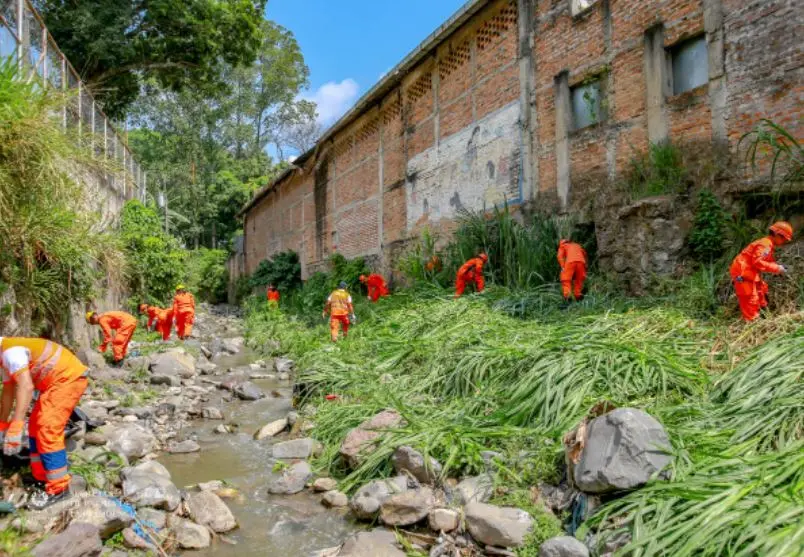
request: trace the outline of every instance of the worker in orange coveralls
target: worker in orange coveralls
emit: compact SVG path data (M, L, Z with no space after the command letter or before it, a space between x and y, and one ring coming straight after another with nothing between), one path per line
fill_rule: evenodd
M330 321L331 341L337 342L339 334L339 330L343 328L343 338L347 337L350 321L350 316L352 323L355 319L352 298L346 289L348 284L341 282L338 289L332 292L328 298L322 315L325 319L328 313L330 316Z
M584 282L587 276L587 255L583 247L579 244L566 239L560 239L557 256L561 271L560 276L560 280L562 287L562 293L565 301L569 301L571 292L579 302L583 297L582 293Z
M759 315L760 309L767 306L768 285L761 277L761 273L783 274L787 272L784 266L775 262L773 249L793 240L793 229L789 222L779 221L770 226L770 235L751 242L733 261L730 268L730 274L733 281L741 312L745 321L754 321Z
M380 297L384 297L389 295L389 291L385 280L380 274L371 274L367 276L365 275L360 275L360 282L366 284L368 292L368 299L375 303L377 302Z
M146 304L140 304L139 309L140 314L147 314L148 318L147 327L148 331L157 330L161 333L163 341L169 341L173 322L173 314L172 309L165 309L154 306L150 306Z
M94 312L87 313L86 319L89 324L100 326L104 336L103 341L99 348L100 353L105 353L110 342L112 343L114 363L120 364L126 355L128 345L137 327L137 319L128 313L117 311L110 311L102 314L98 314ZM111 337L114 330L114 338Z
M181 284L177 286L173 306L173 314L175 319L177 335L181 340L186 340L191 334L194 321L195 311L195 301L194 296Z
M268 302L269 307L273 307L274 308L278 307L280 299L280 293L273 284L270 284L267 289L267 293L266 294Z
M483 270L484 265L488 260L488 256L481 252L477 257L470 259L460 267L457 273L456 280L456 290L455 297L457 298L463 295L467 284L474 283L477 292L483 292L485 285Z
M30 416L28 429L29 437L31 470L35 480L44 483L45 490L34 493L28 504L28 509L39 510L69 497L71 477L69 473L64 434L66 423L87 387L87 369L75 355L59 344L39 338L0 337L0 363L3 385L0 401L0 433L4 455L18 455L21 449L25 417L35 389L39 394Z

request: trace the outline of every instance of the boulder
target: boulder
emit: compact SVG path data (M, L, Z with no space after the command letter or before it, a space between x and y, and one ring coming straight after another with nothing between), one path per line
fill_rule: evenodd
M172 454L184 454L198 452L202 449L196 441L192 440L184 440L184 441L173 443L169 445L168 450Z
M380 510L380 521L389 526L411 526L427 517L434 504L434 498L433 491L427 486L414 490L410 490L389 496L382 504Z
M104 363L104 367L91 368L90 375L94 380L100 382L125 381L130 375L130 371L119 368L106 367Z
M596 494L633 489L647 482L652 476L666 467L671 461L671 445L668 435L660 423L654 418L641 410L629 408L619 408L593 420L589 425L584 448L577 463L574 467L573 474L576 486L582 491Z
M124 511L111 499L100 496L88 496L70 511L73 523L85 523L95 526L101 539L106 539L134 523L134 518Z
M179 491L169 478L159 474L131 469L125 469L121 475L123 479L123 497L137 507L152 507L172 511L177 508L181 501L181 496Z
M464 510L467 529L475 539L483 544L500 547L518 547L523 545L526 537L533 527L533 519L526 511L511 507L502 507L476 502L467 504Z
M365 520L373 520L380 511L381 506L391 495L407 491L407 478L402 476L397 477L372 481L360 488L353 497L350 506L353 512L357 518Z
M315 442L312 438L302 438L278 443L272 446L272 454L274 458L287 459L305 459L310 457L313 453Z
M341 548L338 557L406 557L406 552L400 549L397 544L396 535L392 531L384 529L376 529L366 532L359 532L348 538Z
M185 503L187 509L190 517L195 523L206 526L216 533L222 533L230 531L237 527L237 523L233 515L228 507L216 494L211 491L200 491L202 492L192 494L188 497Z
M123 542L126 547L134 550L151 551L155 549L154 545L150 543L145 539L136 533L134 529L129 527L122 531Z
M106 444L108 440L106 434L101 430L94 430L85 434L84 440L86 445L98 446L102 446Z
M219 408L211 406L206 407L202 408L202 417L206 419L219 420L223 420L224 416L222 412Z
M164 477L170 480L171 478L170 472L160 463L154 460L150 460L148 461L142 462L133 467L124 469L122 473L124 476L131 473L137 473L156 474Z
M135 371L147 370L150 365L150 358L143 356L138 356L134 357L127 357L124 362L123 366L127 369Z
M294 369L295 365L293 361L289 359L285 358L276 358L274 361L274 367L277 373L285 373L290 374Z
M182 350L172 350L157 355L151 360L150 369L153 376L178 376L182 378L191 378L196 374L194 358Z
M429 514L428 521L430 529L436 532L451 532L457 529L460 523L460 515L458 511L454 509L442 508L432 510Z
M124 456L129 459L136 459L141 458L155 450L158 445L157 441L153 434L138 424L125 424L120 427L115 429L113 433L108 436L110 440L108 444L109 449Z
M253 401L258 400L265 397L264 392L254 384L249 381L244 381L233 386L232 391L240 400Z
M293 464L282 470L281 474L270 482L268 490L270 494L293 494L301 492L312 475L312 472L307 462L301 461Z
M365 421L356 428L352 429L347 435L340 448L340 454L351 468L357 468L363 457L374 450L375 441L382 435L381 430L395 428L403 424L403 417L394 410L385 410Z
M96 350L85 348L80 348L75 354L83 364L92 370L106 367L106 364L104 356Z
M218 370L218 366L211 362L202 362L196 364L196 370L202 375L213 375Z
M163 511L145 507L137 510L138 519L143 523L150 528L160 530L166 527L167 519L167 514Z
M223 340L221 344L221 348L226 352L230 354L235 355L239 353L243 348L245 341L243 337L234 337L236 338L227 339Z
M590 554L588 548L581 542L574 537L564 536L549 539L540 545L539 552L539 557L589 557Z
M283 418L269 423L264 426L254 434L254 440L260 440L278 435L288 427L288 420Z
M210 546L211 540L211 536L209 531L206 527L198 525L190 521L179 518L171 518L169 522L170 524L171 537L181 549L202 549Z
M466 478L459 483L456 487L453 495L455 502L461 505L465 505L474 502L486 503L493 494L493 482L490 476L484 475L471 477Z
M30 553L31 557L50 557L54 556L65 557L96 557L101 554L103 547L98 528L91 524L77 522L73 521L64 531L47 539L32 549Z
M312 485L314 491L319 492L325 492L335 490L337 487L337 481L331 478L325 478L319 478L314 481Z
M134 416L139 419L143 420L153 416L155 410L151 407L121 407L113 409L113 414L126 417L130 416Z
M421 483L428 484L432 484L436 483L441 473L442 467L435 459L429 458L426 462L423 455L411 447L407 446L402 446L397 448L392 457L392 464L397 474L402 475L406 472L415 478Z
M331 508L336 507L344 507L348 505L348 499L347 495L339 491L335 490L332 490L325 493L322 498L322 504L326 506Z

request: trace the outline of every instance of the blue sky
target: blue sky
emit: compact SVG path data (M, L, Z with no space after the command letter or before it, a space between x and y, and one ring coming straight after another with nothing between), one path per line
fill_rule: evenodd
M354 104L356 100L465 3L463 0L269 0L266 14L268 18L291 30L299 42L310 70L310 90L303 95L319 104L319 121L325 127L331 124Z

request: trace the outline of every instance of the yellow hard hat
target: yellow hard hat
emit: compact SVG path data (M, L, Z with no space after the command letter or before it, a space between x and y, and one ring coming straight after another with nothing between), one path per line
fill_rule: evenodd
M181 284L179 284L176 286L176 290L183 290L185 289L185 285Z
M95 314L97 312L92 311L88 311L85 316L87 323L90 323L91 319Z

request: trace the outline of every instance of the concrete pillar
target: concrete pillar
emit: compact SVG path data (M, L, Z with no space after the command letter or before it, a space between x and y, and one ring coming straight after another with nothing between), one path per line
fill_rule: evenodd
M663 142L668 139L668 123L665 108L665 101L669 88L669 80L667 54L664 48L664 35L662 26L657 26L646 31L644 41L644 62L646 85L646 107L649 141L653 143Z
M570 166L569 133L571 129L571 109L570 92L568 82L569 73L565 71L555 77L556 142L555 148L556 158L557 193L560 200L562 209L566 209L569 200L570 186Z
M722 0L704 0L704 24L708 54L709 82L708 92L712 118L712 126L713 140L715 144L725 145L728 141L726 120L727 116L727 96L725 67L723 13Z
M538 163L537 148L535 139L538 127L537 122L538 117L535 102L535 76L536 72L532 46L533 28L534 0L518 0L518 48L520 83L520 118L522 142L521 149L522 195L522 201L527 202L532 200L537 189L536 185L538 181Z

